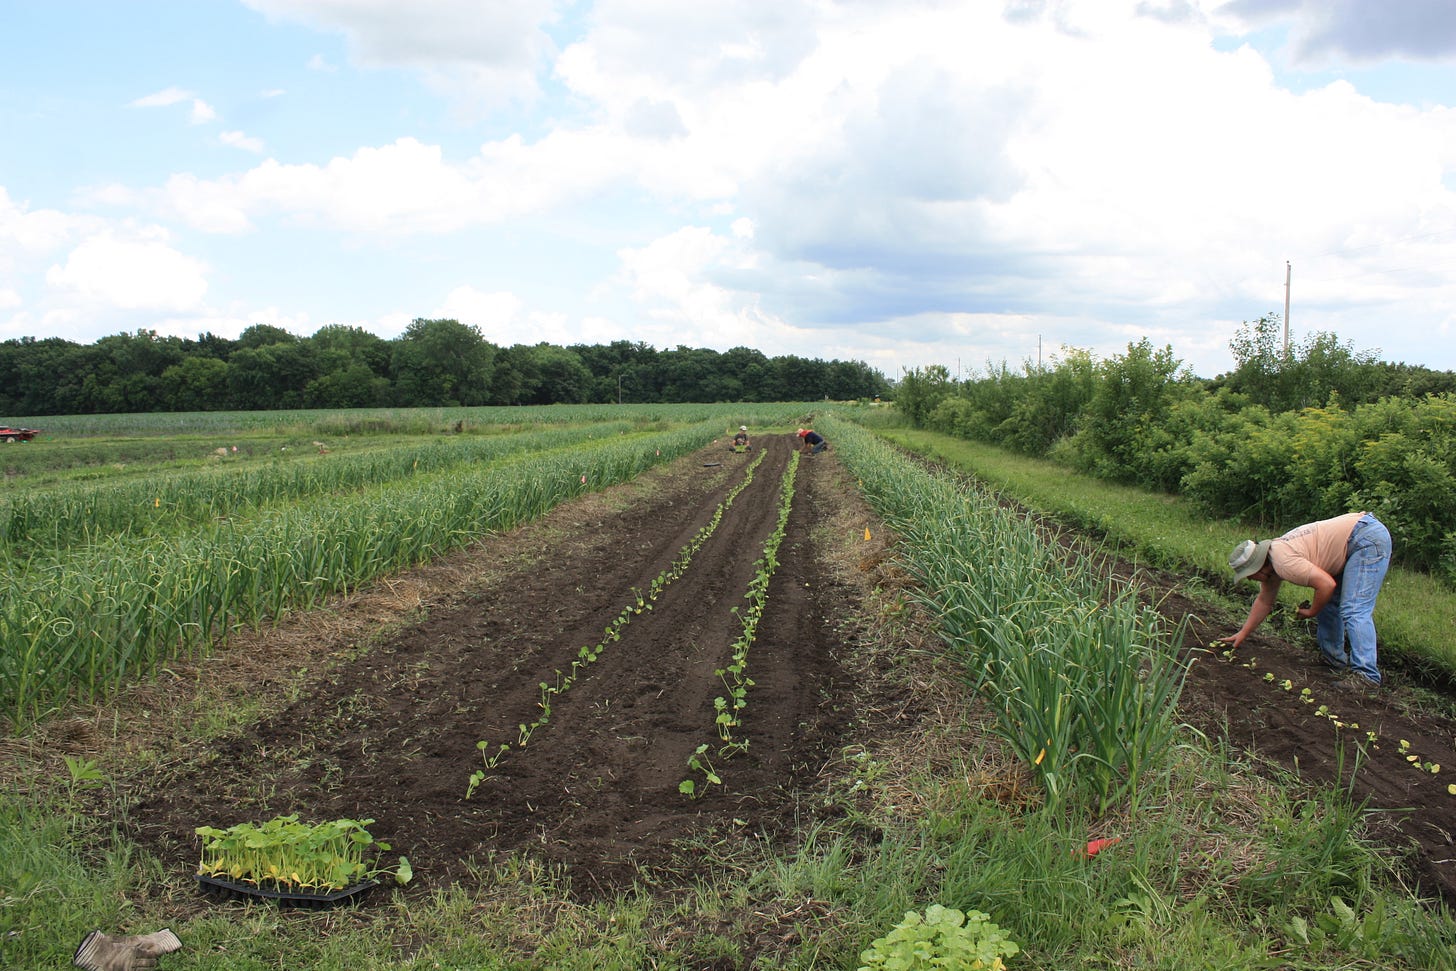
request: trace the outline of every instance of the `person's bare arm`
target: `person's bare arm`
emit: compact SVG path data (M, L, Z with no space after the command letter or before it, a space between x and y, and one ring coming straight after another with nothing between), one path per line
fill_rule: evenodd
M1302 618L1312 618L1319 614L1328 603L1336 590L1337 582L1333 577L1324 571L1316 568L1311 573L1311 585L1314 591L1312 601L1307 605L1301 605L1297 611L1297 615Z
M1277 596L1282 581L1276 577L1260 581L1260 590L1251 607L1248 617L1240 630L1232 636L1221 639L1217 642L1237 648L1271 613L1277 601Z

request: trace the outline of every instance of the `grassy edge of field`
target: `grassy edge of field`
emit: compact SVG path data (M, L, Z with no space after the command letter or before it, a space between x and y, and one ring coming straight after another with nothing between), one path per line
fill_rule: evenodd
M267 906L232 906L172 924L186 948L162 960L167 969L210 968L220 957L236 969L503 968L700 968L740 966L744 939L797 940L762 953L757 968L855 968L858 950L910 910L936 903L989 912L1024 948L1008 967L1271 967L1329 967L1336 954L1342 967L1436 967L1385 960L1401 941L1434 956L1453 939L1452 925L1385 886L1386 861L1357 835L1359 811L1333 793L1314 798L1206 767L1195 753L1171 781L1165 807L1134 819L1092 819L1038 812L1012 762L976 729L977 714L956 671L933 668L934 634L908 634L900 622L910 612L890 577L881 577L865 612L884 628L855 663L893 674L937 715L931 727L894 747L876 745L850 750L826 777L823 798L839 804L842 817L807 833L799 850L781 855L755 840L707 841L695 855L702 867L702 885L667 897L632 895L590 907L567 899L560 874L511 860L482 878L478 890L454 889L421 901L397 897L360 916L349 910L284 916ZM42 912L58 938L37 966L61 966L87 929L144 933L157 928L190 887L123 843L96 844L107 826L79 817L65 779L50 778L24 797L0 794L0 846L9 847L0 882L0 966L22 911ZM830 541L849 564L862 561L864 519L834 524ZM1123 844L1090 862L1074 851L1087 835L1118 835ZM1312 940L1294 940L1301 920Z
M969 473L1006 496L1069 525L1093 532L1125 548L1123 552L1160 569L1185 572L1190 578L1187 594L1248 604L1256 591L1253 584L1235 585L1227 568L1228 550L1256 533L1246 523L1208 518L1177 497L1082 476L1052 462L1022 456L988 445L934 432L876 425L871 431L914 453ZM1384 656L1447 681L1456 679L1456 645L1449 634L1456 626L1456 593L1426 574L1393 565L1382 588L1375 617ZM1308 590L1288 583L1281 590L1280 599L1292 608L1308 597Z

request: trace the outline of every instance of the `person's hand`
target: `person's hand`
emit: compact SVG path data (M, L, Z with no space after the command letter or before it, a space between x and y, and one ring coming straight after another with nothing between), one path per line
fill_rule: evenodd
M1313 610L1310 601L1302 601L1297 608L1296 613L1299 618L1310 619L1317 616L1317 612Z
M1221 646L1231 648L1236 648L1245 640L1245 635L1241 632L1230 636L1217 639L1211 643L1216 646Z

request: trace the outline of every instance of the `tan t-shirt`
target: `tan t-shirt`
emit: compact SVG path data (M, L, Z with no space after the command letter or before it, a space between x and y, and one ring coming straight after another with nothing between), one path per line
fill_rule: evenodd
M1312 570L1318 568L1333 577L1339 577L1345 564L1348 542L1355 526L1364 512L1355 512L1297 527L1272 542L1268 554L1279 577L1303 586L1313 587Z

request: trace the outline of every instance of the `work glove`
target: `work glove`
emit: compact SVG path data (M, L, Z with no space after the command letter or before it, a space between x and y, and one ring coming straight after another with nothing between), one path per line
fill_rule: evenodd
M92 931L80 944L73 958L73 965L86 971L148 971L157 967L157 959L161 955L181 949L182 943L170 929L164 929L150 934L121 937L112 937L99 931Z

